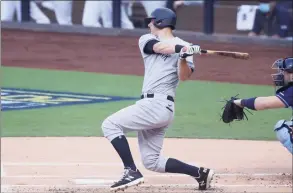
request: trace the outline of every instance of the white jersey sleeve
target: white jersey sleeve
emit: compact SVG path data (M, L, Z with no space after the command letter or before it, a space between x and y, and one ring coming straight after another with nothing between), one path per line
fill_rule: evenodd
M143 51L146 44L151 40L158 40L156 36L152 34L144 34L146 35L142 35L139 39L139 47L142 57L145 58L147 56L149 55L143 52Z

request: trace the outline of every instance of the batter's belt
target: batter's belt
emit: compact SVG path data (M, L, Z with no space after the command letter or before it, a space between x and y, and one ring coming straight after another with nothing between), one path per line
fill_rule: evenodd
M149 98L154 98L155 96L155 94L147 94L145 95L141 95L141 99L146 98L144 97ZM167 95L166 99L173 102L175 101L173 97L169 95Z

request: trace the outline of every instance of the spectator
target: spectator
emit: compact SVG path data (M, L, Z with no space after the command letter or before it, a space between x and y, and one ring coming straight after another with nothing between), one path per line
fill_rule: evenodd
M139 0L135 0L136 2L140 2L143 6L145 10L148 17L150 16L153 11L157 8L161 8L166 7L166 0L162 1L163 0L155 1Z
M183 6L202 5L204 2L204 0L193 1L187 0L178 0L174 1L173 5L173 9L176 10L180 7Z
M260 35L263 30L266 35L267 36L271 36L274 38L286 38L288 35L290 29L290 23L292 22L292 18L289 12L289 10L286 3L284 2L268 1L262 0L260 3L258 8L256 12L254 23L252 31L247 35L252 36L256 36Z
M98 1L86 0L85 3L83 13L82 24L85 26L95 27L99 27L112 28L113 26L113 21L112 12L113 10L112 5L112 1ZM133 24L130 20L126 12L126 10L128 7L129 2L127 1L122 0L121 5L121 27L123 28L130 29L134 29L134 25ZM100 20L101 18L102 24L101 24L99 20Z
M60 1L62 0L52 0L50 1L42 0L41 3L42 6L54 12L55 14L56 19L59 25L72 25L72 0Z
M289 0L285 0L278 2L278 6L280 6L286 8L286 7L289 8L293 9L292 6L293 6L293 2Z
M18 22L21 22L22 21L21 16L21 2L20 0L10 1L12 0L7 0L3 1L3 0L1 2L1 21L13 21L15 11L16 13L16 18ZM36 23L41 24L49 24L50 22L49 18L40 10L35 1L30 1L30 16Z
M148 17L150 17L152 12L157 8L161 8L166 7L170 0L166 0L162 1L162 0L157 1L141 0L128 0L129 4L128 5L127 12L129 16L133 16L132 13L133 9L133 5L138 4L138 3L142 5L144 9L147 16ZM139 26L146 28L147 28L147 24L144 23L146 22L139 21L138 27ZM135 18L136 17L132 17L134 18L134 23L136 23Z

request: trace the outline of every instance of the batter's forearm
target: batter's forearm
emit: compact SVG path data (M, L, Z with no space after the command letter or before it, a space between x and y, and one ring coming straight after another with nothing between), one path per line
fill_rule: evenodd
M183 46L177 45L177 46L173 44L163 42L159 42L157 43L153 46L153 49L156 54L157 53L166 54L170 54L179 53L182 47L185 47Z
M181 81L185 81L186 80L191 76L192 72L185 59L180 59L179 62L179 78Z

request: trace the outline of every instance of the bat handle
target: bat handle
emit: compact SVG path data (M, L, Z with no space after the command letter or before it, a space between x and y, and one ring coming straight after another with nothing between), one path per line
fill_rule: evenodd
M207 50L205 50L201 49L201 53L207 53Z

